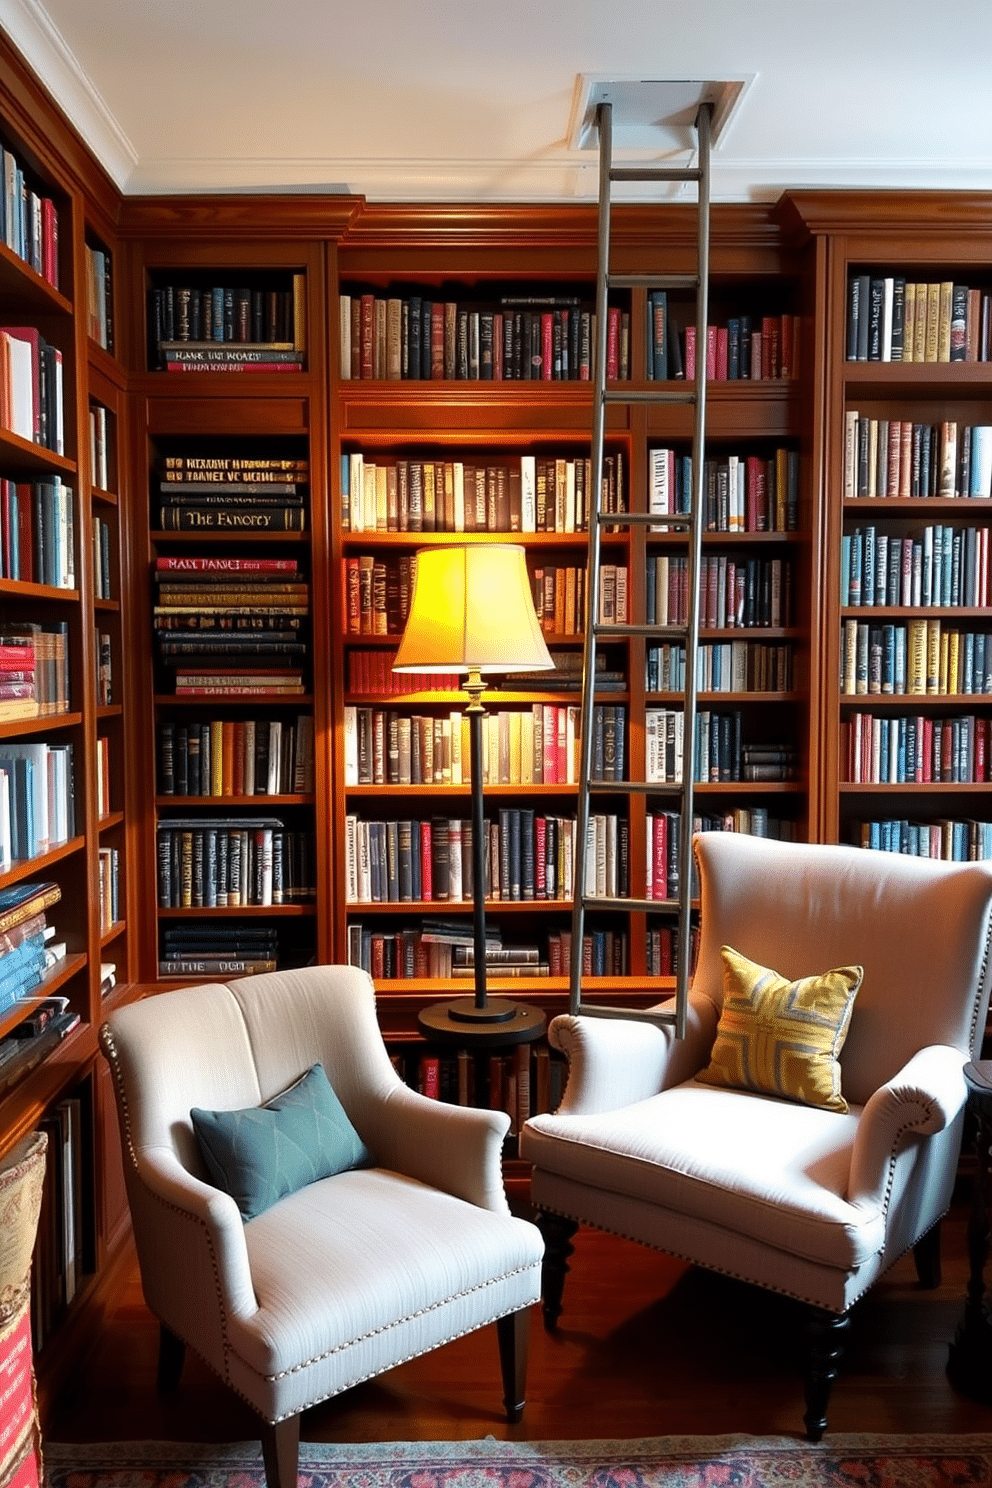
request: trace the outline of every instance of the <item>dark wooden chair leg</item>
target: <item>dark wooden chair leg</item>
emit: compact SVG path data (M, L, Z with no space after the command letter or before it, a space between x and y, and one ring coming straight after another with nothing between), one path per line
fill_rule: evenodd
M832 1386L838 1372L838 1365L844 1348L844 1336L849 1326L848 1314L835 1314L822 1309L811 1309L809 1328L809 1356L805 1390L806 1411L803 1418L808 1439L819 1442L827 1428L826 1410Z
M297 1488L299 1456L300 1426L299 1414L273 1424L265 1421L262 1426L261 1439L267 1488Z
M159 1391L163 1393L172 1393L178 1389L185 1360L186 1344L164 1325L160 1323L157 1381Z
M542 1309L545 1330L554 1331L562 1310L564 1285L569 1268L568 1259L573 1252L571 1240L578 1228L577 1222L552 1213L538 1211L534 1219L545 1241L545 1253L542 1266Z
M914 1245L913 1252L918 1279L924 1289L932 1290L940 1286L942 1277L941 1258L941 1227L939 1221Z
M496 1320L504 1398L507 1420L512 1424L518 1423L522 1417L525 1403L530 1324L530 1309L526 1308Z

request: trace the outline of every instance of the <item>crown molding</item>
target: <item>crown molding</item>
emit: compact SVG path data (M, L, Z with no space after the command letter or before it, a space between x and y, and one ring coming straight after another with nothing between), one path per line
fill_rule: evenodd
M8 37L119 190L124 193L138 163L136 152L102 98L94 88L45 10L36 0L5 0L3 26Z

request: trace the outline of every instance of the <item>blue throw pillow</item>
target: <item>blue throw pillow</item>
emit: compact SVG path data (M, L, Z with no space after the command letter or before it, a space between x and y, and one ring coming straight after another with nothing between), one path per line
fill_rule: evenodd
M281 1198L317 1180L368 1163L371 1157L344 1111L320 1064L316 1064L299 1080L263 1106L235 1111L209 1111L194 1107L190 1113L200 1149L214 1185L233 1195L245 1222L258 1215Z

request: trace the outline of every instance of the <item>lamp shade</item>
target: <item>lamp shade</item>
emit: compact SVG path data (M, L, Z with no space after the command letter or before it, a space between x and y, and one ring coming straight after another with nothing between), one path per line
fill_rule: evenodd
M550 669L555 666L548 652L536 616L523 548L517 545L483 544L429 548L417 552L411 605L405 631L392 669L399 671L435 672L477 671L481 674Z

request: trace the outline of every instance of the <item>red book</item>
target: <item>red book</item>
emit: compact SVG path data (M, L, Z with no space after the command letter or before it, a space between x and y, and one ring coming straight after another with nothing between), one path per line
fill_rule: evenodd
M553 315L549 312L541 314L541 380L553 380Z
M707 330L706 355L706 372L707 380L712 381L717 377L717 327L708 325Z
M716 335L716 357L715 374L716 380L725 381L728 377L729 339L728 327L718 327Z
M663 813L654 817L652 826L653 838L652 898L656 900L668 899L667 867L668 861L668 817Z
M54 288L59 289L58 238L58 223L57 210L53 201L49 198L43 198L41 203L42 217L42 271L45 278Z
M430 352L431 380L443 380L445 373L444 357L445 341L445 306L443 302L432 302L430 325Z
M195 572L296 573L298 569L297 559L196 557L159 557L154 565L158 571L173 572L191 571Z
M433 897L432 888L432 841L431 824L429 820L419 822L421 851L421 896L423 901L431 901Z
M608 310L607 343L607 379L616 380L619 374L620 308L616 306L611 306Z
M440 1058L436 1055L422 1055L420 1065L420 1086L422 1094L432 1099L440 1099Z
M685 332L685 380L690 381L695 380L696 370L696 332L694 326L687 326Z
M534 862L535 884L535 899L545 900L547 896L546 857L547 825L546 817L536 815L534 825Z

